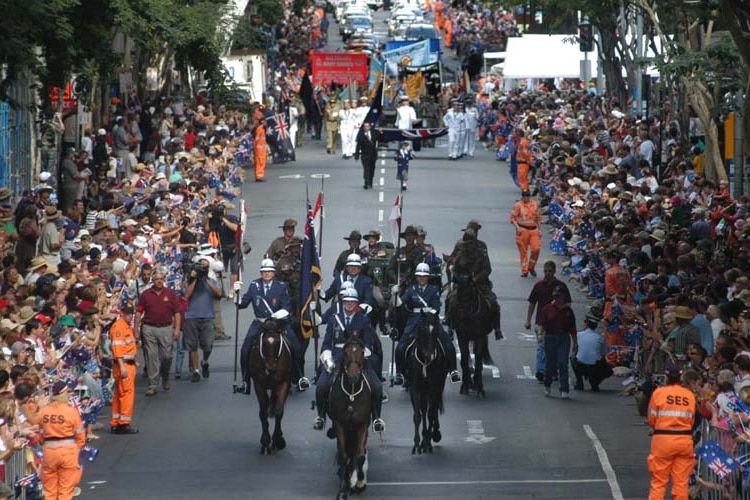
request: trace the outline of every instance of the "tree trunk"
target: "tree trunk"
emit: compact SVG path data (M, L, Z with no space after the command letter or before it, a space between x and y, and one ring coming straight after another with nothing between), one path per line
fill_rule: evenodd
M622 77L622 66L615 50L617 40L612 27L605 25L599 26L601 38L601 43L599 59L599 63L602 67L602 72L605 77L607 95L617 96L620 103L620 109L625 112L627 103L627 90Z
M715 105L713 97L710 91L703 82L688 79L683 76L683 81L689 102L706 129L704 159L705 171L705 175L708 180L715 181L728 180L727 173L720 153L718 128L712 114Z

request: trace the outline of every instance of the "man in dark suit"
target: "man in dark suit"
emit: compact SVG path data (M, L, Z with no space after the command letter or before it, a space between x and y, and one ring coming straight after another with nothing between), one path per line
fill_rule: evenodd
M367 349L372 353L365 364L364 374L371 389L371 394L373 409L373 431L382 433L385 429L385 422L381 419L382 395L382 384L375 367L379 365L380 361L376 359L376 354L375 344L377 337L369 320L359 309L359 301L356 290L348 289L343 292L342 301L343 307L328 322L324 339L322 344L320 357L322 370L317 382L316 395L318 414L314 424L314 429L320 430L324 428L328 405L328 395L332 384L336 377L335 368L340 364L343 357L343 345L353 332L359 332Z
M260 323L271 317L274 313L282 309L291 314L292 308L287 286L285 283L274 279L276 271L274 262L270 259L264 259L261 264L261 278L252 281L237 307L242 310L252 304L256 320L252 322L241 347L241 367L243 379L247 384L245 392L249 394L248 367L248 357L253 345L260 334ZM291 325L287 321L287 329L285 336L293 354L295 369L299 377L298 384L299 390L305 390L310 387L310 381L304 376L303 367L303 349L298 339L291 329ZM237 281L234 285L234 290L240 292L243 282Z
M365 121L363 125L362 131L357 138L357 143L355 153L355 159L360 159L363 167L364 184L363 189L371 189L373 186L373 180L378 153L377 150L377 143L374 134L371 130L371 124Z

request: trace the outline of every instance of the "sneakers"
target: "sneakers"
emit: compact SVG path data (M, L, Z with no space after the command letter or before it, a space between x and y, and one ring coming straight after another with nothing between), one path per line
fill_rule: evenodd
M551 393L551 391L549 387L545 387L544 390L544 395L545 397L549 397Z
M207 362L203 361L201 364L202 377L207 380L210 376L209 364Z
M213 340L222 341L231 340L232 338L231 336L227 335L222 333L222 334L215 336L215 339Z
M561 392L561 399L570 399L569 393L567 392Z
M399 386L404 384L404 378L402 374L398 373L396 373L396 375L394 377L393 384Z
M537 273L536 273L535 269L530 269L529 272L530 275L535 278L537 277Z
M521 275L522 278L524 278L528 277L528 273L526 272L522 272Z
M373 431L376 432L381 433L385 431L385 422L381 419L383 418L378 418L374 420L373 425Z
M457 370L453 370L450 374L450 379L451 383L456 384L461 382L462 378L460 374Z
M315 420L313 425L313 429L319 431L324 429L325 425L325 421L322 417L318 416Z
M388 403L389 399L388 395L385 390L384 392L383 390L381 400L382 403Z
M150 397L155 396L157 393L156 389L151 387L150 388L149 387L145 393L145 396Z
M300 392L305 391L310 388L310 382L308 378L306 377L301 377L298 382L298 388Z
M200 380L201 375L200 374L198 370L194 370L191 376L191 382L194 383L198 383Z

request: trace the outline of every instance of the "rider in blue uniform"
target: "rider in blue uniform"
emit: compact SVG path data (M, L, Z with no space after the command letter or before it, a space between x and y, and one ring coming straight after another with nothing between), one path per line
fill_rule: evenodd
M242 310L252 303L255 319L250 326L242 345L240 360L243 380L245 384L245 393L249 393L250 386L248 378L248 360L250 351L260 333L260 323L271 317L272 314L282 309L291 314L292 307L287 287L285 283L274 279L276 270L274 262L270 259L264 259L260 266L261 278L252 281L237 307ZM300 392L310 388L310 382L305 376L302 368L303 352L299 339L294 334L291 328L291 324L287 321L285 336L291 348L296 372L299 376L298 385ZM237 292L241 291L242 282L236 281L233 288Z
M397 347L396 352L397 373L393 383L397 386L404 383L403 375L406 364L406 351L414 338L416 329L422 313L438 315L440 308L440 290L434 285L428 283L430 275L430 269L428 264L422 263L417 265L415 273L415 284L410 285L400 298L401 302L410 313ZM461 381L461 377L456 368L456 352L450 337L441 326L437 336L446 357L450 374L451 382L456 383Z
M374 305L373 294L373 282L371 278L361 273L362 264L360 255L352 253L347 258L345 270L335 277L333 281L327 290L320 294L320 298L327 301L333 298L339 291L343 282L348 281L353 284L358 293L361 308L366 310L368 314Z
M318 416L314 423L314 429L320 430L324 429L328 406L328 398L331 386L335 378L335 367L339 365L343 357L343 345L349 337L352 332L356 331L361 334L366 348L372 353L367 360L364 373L371 390L373 413L373 431L382 433L385 429L385 422L381 419L382 396L382 386L380 378L373 367L380 365L374 353L375 332L367 316L360 311L358 306L359 300L356 290L349 289L344 292L341 300L343 307L329 319L324 340L322 344L320 357L322 370L317 382L316 393Z

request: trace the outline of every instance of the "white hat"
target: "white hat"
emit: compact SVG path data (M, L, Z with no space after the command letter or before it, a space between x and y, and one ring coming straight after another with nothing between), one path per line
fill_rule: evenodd
M610 190L617 189L617 187L615 183L610 183L605 187Z
M347 256L346 266L354 266L361 267L361 259L359 255L353 253Z
M151 226L147 225L143 225L141 229L144 233L152 233L154 230Z
M143 236L136 236L136 237L133 241L133 246L137 248L146 248L148 245L148 240Z
M273 260L269 259L264 259L261 263L260 271L262 272L267 271L276 271L276 268L274 263Z
M425 263L421 263L417 265L415 272L415 276L430 276L430 270L429 266Z
M201 245L200 249L197 254L204 256L208 256L216 253L217 249L213 247L210 243L206 243Z
M136 226L139 224L134 219L130 218L129 218L122 222L123 227L124 226Z
M342 293L342 297L341 300L344 301L354 301L359 302L359 297L357 292L355 288L351 288L346 290Z
M118 258L113 262L112 266L112 270L114 274L118 275L124 272L128 264L128 262L120 258Z
M573 203L574 208L575 207L583 207L584 205L584 204L583 200L578 200Z
M155 180L162 180L166 179L166 177L164 173L162 172L156 173Z
M100 128L99 130L98 128L97 135L100 136L105 136L107 133L105 129L104 128Z
M621 119L626 115L620 111L615 109L611 111L611 115L617 119Z
M90 232L86 229L82 229L78 232L77 236L80 238L82 238L84 236L90 236Z
M167 115L172 115L173 113L172 109L170 107L166 107L164 110L164 113Z
M346 290L355 288L353 282L349 281L343 281L341 285L339 292L341 294L343 294Z
M41 182L45 182L47 181L51 178L52 174L49 172L41 172L39 175L39 179Z

